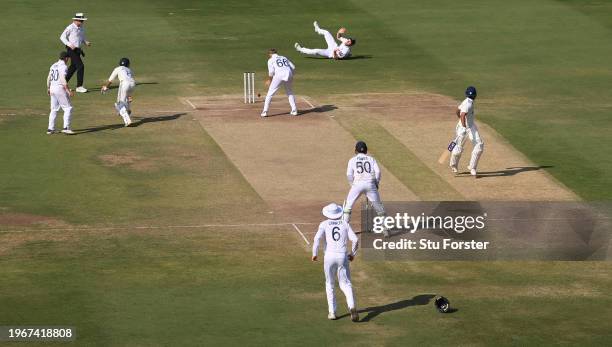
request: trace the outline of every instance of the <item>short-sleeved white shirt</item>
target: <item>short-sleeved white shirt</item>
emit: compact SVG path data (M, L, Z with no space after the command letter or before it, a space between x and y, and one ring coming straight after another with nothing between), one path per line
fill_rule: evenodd
M292 79L293 74L293 70L295 70L295 65L287 58L283 56L277 54L273 54L269 59L267 63L268 67L269 76L271 77L275 76L285 81Z
M474 124L474 100L470 99L471 98L466 98L458 107L461 113L466 113L466 124L469 128L470 127Z

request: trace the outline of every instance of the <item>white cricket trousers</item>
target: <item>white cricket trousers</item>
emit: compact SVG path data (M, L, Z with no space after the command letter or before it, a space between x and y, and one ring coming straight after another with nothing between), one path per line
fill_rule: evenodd
M334 51L338 46L332 34L328 31L323 29L318 28L315 29L317 33L323 36L325 40L327 45L327 49L311 49L302 47L299 51L305 54L315 56L320 56L328 58L333 58Z
M335 282L337 277L340 289L345 294L347 305L349 310L355 307L355 301L351 281L350 274L349 261L347 255L344 253L337 253L327 252L324 257L324 269L326 284L326 291L329 313L335 313L337 305L335 295Z
M281 85L284 85L285 90L288 97L289 102L292 112L297 110L295 99L292 89L292 80L291 76L286 82L280 77L274 76L271 81L267 95L266 95L263 112L268 112L272 97L277 92Z
M459 161L463 151L465 142L468 136L473 145L473 148L469 165L470 168L476 170L478 165L478 163L484 148L484 143L481 138L476 123L466 129L468 130L464 132L464 128L459 121L456 127L457 140L456 145L451 154L449 165L455 167L457 167Z
M129 106L128 97L131 96L135 87L135 83L131 82L121 82L118 89L117 99L117 103L124 103L128 108L129 110Z
M356 200L364 193L368 199L372 204L378 215L384 215L384 208L380 200L380 196L378 190L374 181L355 181L352 185L347 197L344 212L344 219L346 222L350 222L350 215L352 211L352 208Z
M55 120L57 116L57 112L61 109L63 110L63 128L70 128L71 122L71 116L72 106L70 101L70 97L68 93L63 86L52 86L50 89L50 109L48 129L51 130L55 130Z

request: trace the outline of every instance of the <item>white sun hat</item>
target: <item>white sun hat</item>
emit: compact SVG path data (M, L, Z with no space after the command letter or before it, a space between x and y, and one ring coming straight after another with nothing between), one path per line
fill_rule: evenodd
M75 13L75 16L71 19L75 20L86 21L87 19L84 14L85 13Z
M338 219L342 217L343 212L343 208L339 205L335 203L330 203L322 209L322 214L326 217L332 219Z

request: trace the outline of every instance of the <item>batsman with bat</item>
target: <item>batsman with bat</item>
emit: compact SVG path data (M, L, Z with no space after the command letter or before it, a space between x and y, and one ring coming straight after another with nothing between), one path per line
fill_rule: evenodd
M457 107L456 114L459 119L456 128L456 139L449 145L448 150L451 153L449 165L453 173L458 173L458 163L462 154L465 141L468 135L473 145L473 149L468 169L473 177L477 177L477 167L484 148L484 143L481 138L477 127L475 123L474 108L474 101L477 95L476 87L470 86L465 90L466 99Z
M114 69L106 83L101 88L102 95L107 92L109 87L117 77L119 81L117 100L115 104L115 108L117 112L122 118L126 127L130 126L132 123L130 116L132 111L130 107L132 99L132 93L135 87L136 83L133 77L131 69L129 68L130 64L130 60L127 58L121 58L119 62L119 66Z

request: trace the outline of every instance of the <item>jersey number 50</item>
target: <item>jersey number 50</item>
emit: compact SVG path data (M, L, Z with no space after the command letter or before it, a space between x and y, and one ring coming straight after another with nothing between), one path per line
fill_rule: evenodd
M357 169L357 173L361 174L362 173L364 172L371 173L371 164L368 162L357 162L356 165Z

